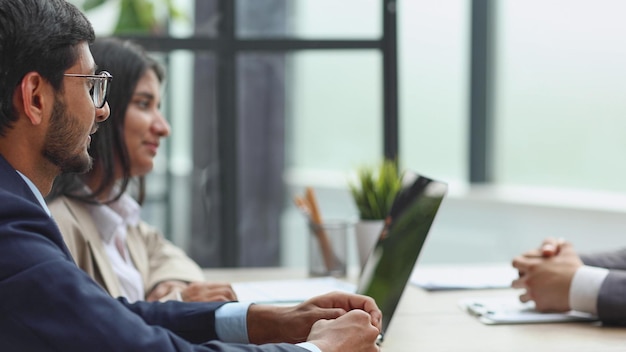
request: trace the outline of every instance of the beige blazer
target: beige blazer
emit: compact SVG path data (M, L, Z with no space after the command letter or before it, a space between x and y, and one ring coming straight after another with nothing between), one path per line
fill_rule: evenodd
M78 266L82 269L114 297L121 296L120 284L112 268L104 248L101 238L89 212L84 203L64 197L60 197L48 204L52 215L57 224L72 255ZM164 238L159 231L140 220L138 226L128 227L127 244L131 258L142 277L146 294L150 292L158 282L169 280L179 280L188 282L199 281L205 281L201 268L194 262L180 249Z

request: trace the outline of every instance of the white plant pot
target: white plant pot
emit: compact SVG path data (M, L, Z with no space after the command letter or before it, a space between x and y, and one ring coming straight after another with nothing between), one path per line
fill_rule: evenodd
M359 220L355 225L355 239L358 251L360 268L362 269L370 253L377 242L378 238L384 227L384 220Z

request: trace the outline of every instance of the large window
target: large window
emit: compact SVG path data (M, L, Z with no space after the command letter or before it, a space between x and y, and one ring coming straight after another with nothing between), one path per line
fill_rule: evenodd
M174 129L168 148L150 179L148 217L203 265L305 265L306 223L290 201L305 186L315 186L326 218L356 218L356 211L346 188L348 177L358 166L377 163L386 155L397 155L402 166L453 184L422 258L428 261L508 261L513 255L538 243L544 236L565 234L583 241L588 232L619 225L620 192L626 192L626 163L620 159L626 150L626 100L621 97L626 91L626 46L622 45L626 24L620 17L626 6L621 0L452 0L448 1L332 0L191 0L175 2L185 17L165 21L158 34L131 36L163 59L169 71L165 109ZM95 16L101 34L110 34L116 14L113 0ZM558 192L562 189L611 192L608 203L596 194Z

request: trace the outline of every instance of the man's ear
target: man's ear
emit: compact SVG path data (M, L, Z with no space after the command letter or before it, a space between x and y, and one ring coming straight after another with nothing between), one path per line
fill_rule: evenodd
M23 111L33 125L40 125L44 119L48 102L52 100L52 88L49 82L38 73L36 72L28 72L23 78L15 95L18 99L21 95L21 101L18 100L16 105L18 109Z

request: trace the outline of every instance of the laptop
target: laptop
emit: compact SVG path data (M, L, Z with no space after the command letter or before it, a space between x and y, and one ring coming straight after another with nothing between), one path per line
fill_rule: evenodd
M279 280L263 282L234 283L233 286L241 301L250 301L270 303L298 302L320 294L338 290L348 292L354 292L373 297L383 314L382 331L383 336L394 314L442 201L448 189L447 184L413 173L407 173L404 184L393 203L382 231L363 268L356 286L331 277L296 280Z

